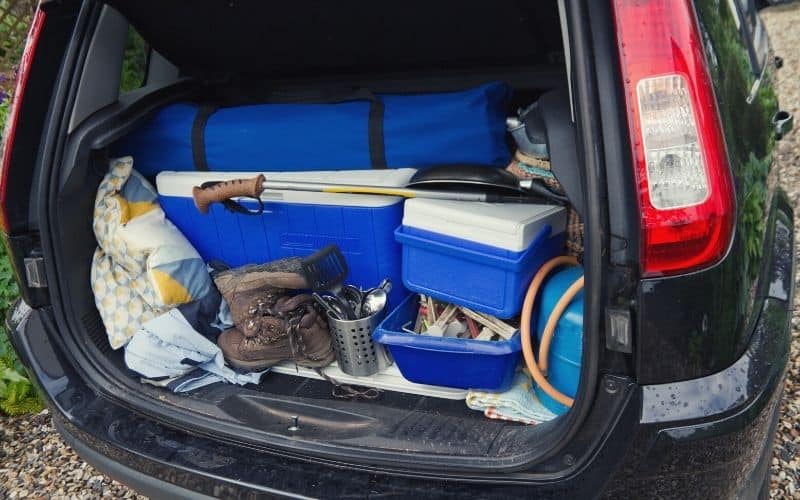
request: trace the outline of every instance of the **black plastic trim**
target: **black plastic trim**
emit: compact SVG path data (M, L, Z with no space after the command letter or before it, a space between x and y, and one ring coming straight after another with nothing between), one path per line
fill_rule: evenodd
M606 265L603 256L606 245L606 223L601 150L599 128L597 120L598 96L595 83L594 62L584 1L580 0L568 0L565 6L572 58L572 78L578 145L578 158L584 166L583 191L586 197L585 206L594 208L586 211L584 222L584 245L583 266L585 271L583 356L579 386L575 398L575 404L564 418L567 431L547 456L556 455L573 439L589 413L597 385L599 361L601 347L600 334L604 298L602 288Z
M608 258L610 266L605 282L605 288L609 303L607 307L621 311L626 311L632 316L630 341L627 345L605 350L601 362L602 371L632 375L635 369L633 357L630 353L635 349L636 333L634 328L636 311L635 301L639 267L640 235L640 213L638 203L638 193L634 178L627 117L613 16L608 3L589 1L588 7L597 79L598 92L602 97L599 102L599 118L601 125L607 195L605 201L608 208ZM606 340L606 346L615 346L615 342Z
M128 486L150 498L155 499L159 498L180 500L209 499L213 498L159 479L127 466L121 462L112 459L94 449L73 434L71 425L62 421L60 417L54 417L53 422L55 429L59 432L66 443L85 461L104 474ZM282 492L272 491L272 494L278 495ZM282 496L289 496L283 492Z
M205 128L211 116L218 108L213 105L203 105L198 108L192 125L191 134L191 144L193 160L196 170L203 171L210 171L206 156L205 135Z
M610 250L609 259L612 264L632 267L638 270L639 256L640 221L637 188L634 180L629 131L618 52L618 48L611 10L606 3L589 1L588 6L588 13L591 23L598 91L603 97L599 102L605 166L606 183L609 191L615 194L607 198L610 238ZM633 290L629 290L628 297L633 297Z

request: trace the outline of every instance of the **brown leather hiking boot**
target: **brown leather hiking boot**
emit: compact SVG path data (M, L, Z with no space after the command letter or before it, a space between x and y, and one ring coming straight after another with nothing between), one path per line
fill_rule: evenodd
M268 308L274 305L278 298L287 295L288 290L308 289L308 285L301 271L301 258L288 258L260 265L247 265L221 272L214 277L214 283L230 307L233 323L241 329L248 319L257 316L264 316Z
M218 344L228 362L237 368L252 371L263 370L281 361L291 360L300 366L312 368L321 368L331 363L335 358L326 321L317 311L311 295L298 295L293 297L285 296L279 297L273 302L263 297L254 296L249 304L240 305L240 309L252 312L236 327L223 332L218 339Z

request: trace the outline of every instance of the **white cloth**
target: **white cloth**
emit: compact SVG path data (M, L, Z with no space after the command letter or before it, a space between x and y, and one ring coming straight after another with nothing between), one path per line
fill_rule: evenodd
M515 374L515 378L511 388L504 392L489 392L470 389L466 398L466 405L472 409L482 411L487 418L505 420L529 424L539 424L557 417L541 403L534 392L533 381L526 370L520 370Z
M132 337L125 347L125 362L128 368L142 376L144 382L168 388L176 392L184 392L221 381L242 385L249 383L258 383L266 370L260 372L240 373L225 365L224 357L219 347L195 330L178 309L172 309L166 313L147 321Z

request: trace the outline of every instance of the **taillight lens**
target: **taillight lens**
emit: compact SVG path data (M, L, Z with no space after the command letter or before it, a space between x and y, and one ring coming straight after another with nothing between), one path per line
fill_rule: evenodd
M653 276L688 272L713 265L725 255L733 235L735 208L733 185L712 84L706 63L696 17L690 0L612 0L618 41L642 220L641 263L643 276Z
M2 163L0 163L0 229L7 234L9 227L6 208L9 171L14 141L16 134L20 110L29 76L31 63L33 59L40 34L47 14L39 7L34 14L22 56L18 67L15 88L3 136L2 155Z

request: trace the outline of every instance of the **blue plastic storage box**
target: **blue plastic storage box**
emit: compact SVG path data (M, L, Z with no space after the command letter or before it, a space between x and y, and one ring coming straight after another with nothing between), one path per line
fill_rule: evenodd
M466 389L477 389L491 391L505 391L511 386L520 356L521 342L519 332L509 340L499 341L483 341L467 339L427 336L405 332L403 328L412 328L418 311L418 295L411 295L400 304L379 326L373 334L373 340L387 346L403 376L410 382Z
M583 290L575 296L565 310L557 324L551 343L548 358L548 369L547 378L551 385L566 395L573 398L576 394L580 378L582 349L583 325ZM536 330L539 340L551 312L562 295L583 273L582 267L576 266L561 270L551 276L545 283L539 300L538 317L536 321ZM535 391L541 402L557 416L564 413L569 409L552 398L537 385Z
M473 242L403 225L395 233L395 238L402 244L403 260L402 271L404 284L409 290L431 296L439 300L463 306L501 318L512 318L520 312L525 293L533 276L543 263L560 253L564 244L564 232L551 236L551 226L544 226L525 250L516 252Z
M219 260L232 267L253 263L262 263L286 257L309 255L331 243L337 243L347 261L349 269L347 282L366 287L376 287L383 278L389 278L393 284L389 305L397 305L406 293L401 285L400 245L394 240L393 232L401 222L403 206L402 199L396 197L294 192L265 192L262 196L264 210L261 215L249 215L230 212L220 204L213 204L206 215L199 213L190 195L192 186L221 177L219 173L162 172L157 178L161 205L166 215L182 232L206 261ZM258 208L256 200L240 199L240 203L252 211ZM230 178L237 174L227 174L218 180ZM392 170L394 176L402 175L402 171ZM362 175L370 175L368 170Z

